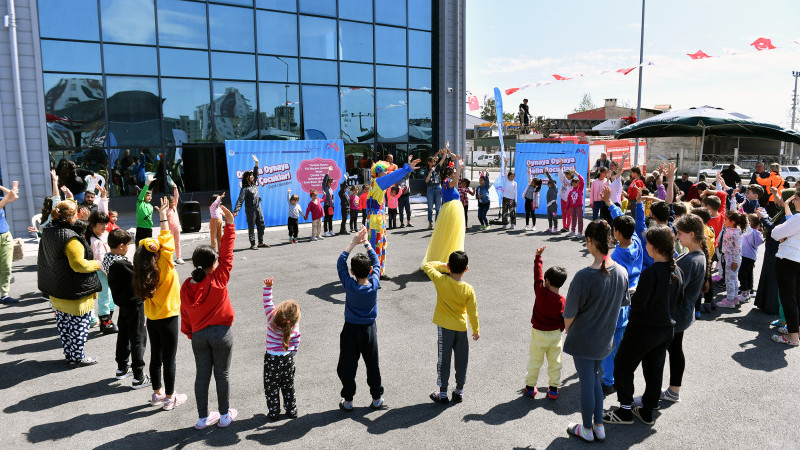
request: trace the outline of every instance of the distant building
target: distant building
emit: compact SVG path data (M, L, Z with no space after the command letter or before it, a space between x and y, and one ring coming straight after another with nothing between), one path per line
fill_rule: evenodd
M568 119L583 120L599 120L618 119L626 117L636 116L636 108L624 107L617 106L617 99L612 98L610 99L605 99L605 103L603 107L585 111L570 114L566 115ZM642 120L665 112L665 109L659 109L641 108L641 118L637 119ZM662 107L670 105L657 105Z

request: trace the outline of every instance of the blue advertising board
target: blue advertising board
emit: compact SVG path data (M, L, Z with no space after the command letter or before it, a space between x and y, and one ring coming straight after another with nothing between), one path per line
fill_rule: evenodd
M543 183L539 198L539 205L535 212L539 215L547 215L547 193L549 188L545 170L548 171L557 183L559 182L558 175L559 161L563 161L563 168L578 171L584 178L588 187L588 158L589 148L588 144L521 143L517 143L516 147L515 160L515 170L517 186L517 213L524 213L524 194L528 183L528 174L530 169L531 176L541 178ZM560 200L558 206L558 215L562 214Z
M344 146L342 140L311 140L307 141L273 140L262 141L254 140L225 140L231 204L235 205L241 190L242 175L245 171L252 170L254 166L253 155L259 160L259 171L256 181L259 191L266 226L286 225L288 216L287 190L300 197L299 204L305 213L310 199L310 190L315 190L322 201L322 181L327 172L333 179L334 218L340 219L340 203L338 195L339 186L345 175ZM236 229L243 229L247 227L245 214L240 212L235 219ZM300 223L311 222L310 214L307 220L300 217Z

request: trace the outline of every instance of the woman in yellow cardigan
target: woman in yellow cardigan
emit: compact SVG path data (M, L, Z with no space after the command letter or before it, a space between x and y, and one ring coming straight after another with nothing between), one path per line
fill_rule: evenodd
M146 318L146 325L151 346L150 373L153 390L151 405L156 406L161 405L163 410L170 410L184 403L187 398L186 394L175 393L174 389L176 370L176 357L180 324L180 283L172 260L175 249L174 239L170 231L167 215L169 207L166 197L161 199L159 211L161 229L158 239L146 238L140 241L134 257L134 266L133 283L134 292L140 299L144 299L144 311ZM163 367L163 387L162 384L162 365Z
M57 326L59 331L66 360L72 365L92 365L98 362L97 358L85 356L84 349L97 293L102 289L97 272L100 268L100 261L93 260L91 248L82 235L84 226L77 225L77 204L71 200L58 202L51 214L52 222L43 228L38 255L38 288L49 297L56 312Z

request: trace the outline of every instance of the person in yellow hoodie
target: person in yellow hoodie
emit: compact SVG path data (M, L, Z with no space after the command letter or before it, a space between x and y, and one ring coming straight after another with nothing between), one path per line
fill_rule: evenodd
M85 224L77 223L77 205L72 199L57 203L51 214L52 221L42 229L42 233L37 260L39 289L48 296L56 312L56 320L66 360L71 365L83 366L96 364L99 360L94 357L87 357L84 352L95 299L102 287L97 273L100 268L100 261L93 260L91 248L83 236Z
M471 285L460 280L468 269L468 255L462 251L455 251L449 255L448 263L433 261L423 264L423 270L434 283L437 293L437 300L432 322L438 327L438 362L437 367L439 392L431 393L430 398L435 402L446 405L450 400L447 395L447 391L450 373L450 356L454 354L456 387L452 394L452 402L463 402L463 389L466 378L469 348L467 330L467 320L469 320L473 340L479 340L479 324L475 294Z
M146 326L151 345L150 374L154 391L151 398L151 406L161 406L165 410L170 410L184 403L187 398L186 394L177 394L174 389L176 372L176 357L180 324L180 282L173 263L174 239L170 231L167 215L168 209L168 200L164 196L158 209L161 229L158 239L146 238L140 241L134 257L133 288L137 297L144 300L144 311L146 318ZM162 386L162 365L164 374Z

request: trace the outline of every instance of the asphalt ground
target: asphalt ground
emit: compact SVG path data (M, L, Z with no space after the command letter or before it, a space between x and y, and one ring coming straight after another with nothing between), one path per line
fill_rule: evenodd
M427 398L436 387L436 328L431 322L435 301L435 287L418 269L431 233L417 216L416 227L389 231L386 269L392 280L382 282L377 320L382 376L388 410L372 411L362 363L353 413L338 410L340 383L336 375L339 333L342 327L344 294L335 270L336 260L350 238L341 236L310 243L308 227L302 227L300 244L287 244L284 227L267 230L268 249L249 251L246 235L238 234L229 291L236 312L234 353L230 375L231 405L240 415L228 429L193 430L197 415L193 389L195 369L190 341L181 335L179 343L177 392L189 394L187 403L170 412L149 406L150 389L130 390L130 378L121 382L114 380L114 335L104 336L92 328L86 354L101 357L98 365L71 369L65 364L53 314L47 301L37 297L35 255L15 264L12 294L23 300L17 305L0 306L0 447L5 448L166 448L276 445L282 448L569 448L586 445L565 433L568 422L580 422L578 381L571 356L563 355L561 398L556 401L523 397L533 300L533 258L536 247L547 245L543 265L564 265L571 276L592 262L581 242L565 237L523 231L524 217L518 218L516 231L468 231L466 241L471 267L464 277L476 290L481 326L480 341L470 341L470 357L464 403L441 407ZM792 448L800 442L795 413L799 388L800 351L771 342L770 317L749 305L736 310L720 310L706 315L687 331L684 342L687 364L681 403L663 405L654 425L608 426L605 446L612 448ZM262 279L275 276L275 301L296 298L302 306L302 343L296 359L296 391L300 418L268 422L262 377L266 324L261 299ZM538 387L547 390L546 368L541 369ZM189 276L190 264L177 267L182 280ZM216 409L215 387L211 382L209 407ZM637 396L644 388L640 370L637 374ZM606 398L605 408L616 405L615 394ZM184 245L187 256L200 240ZM474 209L469 216L470 225L478 223ZM547 223L539 217L540 230Z

